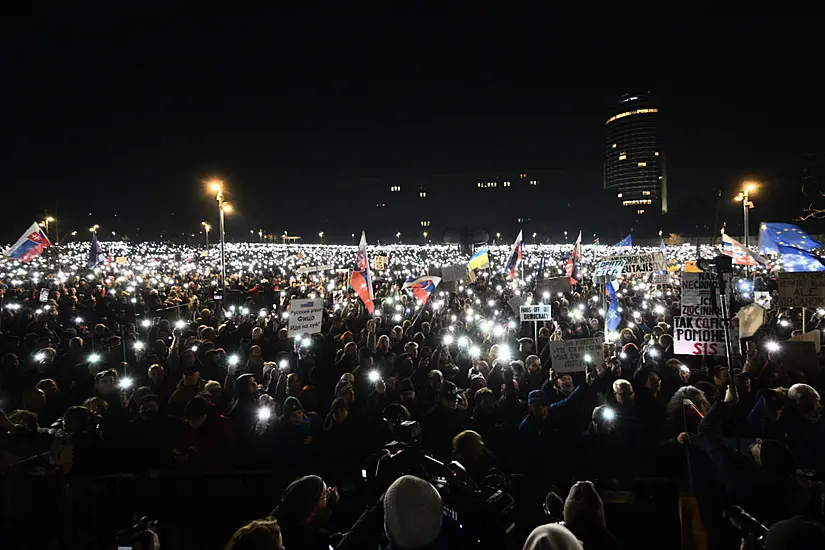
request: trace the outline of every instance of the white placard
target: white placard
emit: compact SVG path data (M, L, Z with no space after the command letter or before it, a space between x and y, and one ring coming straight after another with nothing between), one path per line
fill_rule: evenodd
M723 320L716 317L679 316L673 318L674 353L678 355L691 355L722 356L726 354L725 348L724 327Z
M303 274L321 271L335 270L334 265L329 264L327 265L303 266L298 268L294 271L299 274Z
M39 300L41 303L45 303L49 301L49 297L50 293L49 289L45 288L42 288L40 292Z
M537 321L535 322L544 321L548 321L552 320L551 305L547 304L536 304L534 305L522 305L519 309L521 322Z
M594 277L598 280L611 281L617 279L621 274L625 266L625 260L606 260L598 263L594 272Z
M701 272L682 272L681 277L681 316L717 316L713 306L713 295L718 293L718 277L711 273ZM732 282L732 274L725 274L726 291L730 289ZM719 306L717 298L717 307Z
M657 272L653 274L652 280L652 284L657 285L671 285L671 280L669 272Z
M617 260L620 259L625 262L623 273L628 274L634 274L647 273L659 271L666 271L667 267L662 251L657 251L652 253L642 254L624 255L619 258L612 258Z
M583 372L587 370L588 363L585 359L586 355L591 359L590 364L601 363L603 355L603 338L585 338L581 339L577 339L554 341L550 342L550 352L552 360L552 368L557 373Z
M754 297L754 303L766 309L771 309L771 293L767 291L754 291L753 295Z
M301 298L293 297L290 302L289 322L288 333L290 337L301 334L313 334L321 332L322 321L323 317L323 298L319 297L315 298Z

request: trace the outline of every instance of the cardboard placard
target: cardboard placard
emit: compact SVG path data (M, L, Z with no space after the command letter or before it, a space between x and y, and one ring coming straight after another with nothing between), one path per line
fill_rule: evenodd
M566 373L587 371L588 363L585 358L589 355L592 364L601 362L603 355L603 338L584 338L578 339L552 341L549 344L553 370L557 373Z
M783 272L779 274L777 282L779 295L778 308L784 308L801 307L816 308L825 306L825 272Z
M313 334L321 332L323 316L323 297L311 298L299 298L295 297L290 300L290 306L288 332L290 337L301 334Z
M542 321L548 321L552 320L551 305L541 304L536 304L534 305L523 305L519 307L520 318L521 322L526 322L533 321L537 322Z

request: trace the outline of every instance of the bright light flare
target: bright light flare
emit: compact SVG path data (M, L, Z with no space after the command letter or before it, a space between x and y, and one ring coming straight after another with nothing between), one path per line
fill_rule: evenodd
M380 374L377 370L373 370L368 373L368 378L369 382L374 383L378 382L381 379Z

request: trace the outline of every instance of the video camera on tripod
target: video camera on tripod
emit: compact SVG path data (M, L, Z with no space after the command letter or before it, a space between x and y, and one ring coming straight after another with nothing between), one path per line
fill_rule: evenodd
M397 479L403 475L414 475L431 483L442 496L442 536L451 541L461 542L462 548L484 547L509 548L519 548L515 526L516 511L514 498L507 492L507 478L502 472L493 472L477 484L458 461L452 461L446 464L424 451L421 446L421 428L419 422L404 420L389 421L385 418L395 439L388 444L365 464L362 474L376 499Z

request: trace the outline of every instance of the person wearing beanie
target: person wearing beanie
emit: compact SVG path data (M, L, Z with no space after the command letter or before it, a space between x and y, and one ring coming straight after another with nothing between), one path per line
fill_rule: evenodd
M564 504L564 515L565 525L583 544L589 550L613 550L618 548L618 543L607 529L606 525L603 502L591 481L581 481L573 485Z
M699 425L698 433L709 449L708 453L719 470L720 478L724 480L726 492L733 503L743 506L755 517L768 524L806 512L809 504L809 493L804 484L796 475L796 461L788 447L776 440L756 440L750 447L750 456L746 456L727 446L722 435L723 426L732 416L732 409L738 398L735 384L729 384L725 398L714 405Z
M310 416L303 408L297 397L289 396L284 403L282 416L275 426L274 448L276 453L282 456L288 466L304 469L311 463L314 438L314 433L321 430L320 419L316 430L313 421L318 415Z
M764 538L764 550L820 550L825 548L825 527L803 516L798 516L774 523L768 530Z
M282 495L280 504L271 512L270 517L276 518L281 528L284 547L291 548L328 550L330 533L326 530L331 513L330 507L335 505L338 501L338 494L336 488L329 488L319 476L309 475L295 480L286 489Z
M523 550L583 550L583 544L565 527L558 524L547 524L538 527L533 530L528 537L523 547Z
M390 548L401 550L418 550L428 548L436 542L441 532L442 510L442 499L437 490L429 483L415 476L405 475L396 480L389 488L384 496L384 531L390 542Z

